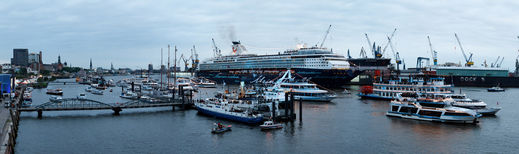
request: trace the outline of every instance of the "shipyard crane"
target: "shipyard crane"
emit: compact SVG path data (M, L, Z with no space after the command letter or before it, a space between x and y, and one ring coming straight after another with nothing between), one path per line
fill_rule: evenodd
M366 37L368 43L368 47L370 47L372 45L367 33L365 33L365 37ZM375 54L374 47L372 47L371 50L373 54Z
M192 65L191 70L192 68L191 72L193 73L198 67L199 62L198 53L196 51L195 45L193 45L193 49L190 51L192 51L191 54Z
M332 25L329 25L329 26L326 32L325 33L324 37L319 47L320 48L322 48L327 37L330 31Z
M500 64L496 64L496 68L502 67L501 66L502 62L503 64L504 57L502 57L500 62L498 63Z
M497 67L497 63L499 62L500 56L498 56L498 57L494 63L491 63L491 67L494 68L492 67Z
M466 55L464 50L462 46L456 33L455 32L455 36L460 47L460 49L462 52L466 62L465 65L469 67L473 65L475 63L472 61L472 57L473 55L471 52L468 58L467 55Z
M214 38L212 38L213 48L215 56L216 57L220 57L221 55L221 51L217 46L214 40Z
M188 63L191 58L191 57L187 59L185 57L183 54L181 54L180 59L184 62L185 66L185 71L188 71L189 68L188 67L189 63Z
M364 48L362 46L361 48L360 55L358 55L362 58L367 58L367 56Z
M433 50L432 44L430 40L430 38L428 35L427 37L430 48L430 51L432 55L433 63L434 66L436 66L438 61L437 58L437 51Z
M397 65L397 70L399 73L399 66L401 63L400 57L398 52L395 52L395 50L392 43L391 39L388 35L387 37L388 39L388 43L390 47L395 58L395 62Z
M389 44L389 39L388 42L385 46L382 51L382 54L385 54L385 52ZM390 39L392 39L397 29L395 28L391 35L390 34Z

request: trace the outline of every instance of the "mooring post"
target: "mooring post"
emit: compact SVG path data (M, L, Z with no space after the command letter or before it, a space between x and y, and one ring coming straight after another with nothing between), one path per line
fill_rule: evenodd
M135 92L135 86L134 82L131 82L131 86L132 92Z
M37 118L41 119L42 117L42 111L43 113L42 109L38 109L37 111L38 115Z
M293 120L295 119L294 106L294 96L292 92L290 95L290 101L289 105L290 111L290 120L294 121Z
M303 113L302 108L302 99L300 96L299 101L299 120L301 124L302 122L302 111Z
M285 97L284 106L285 114L285 118L288 118L288 108L289 94L291 93L285 92Z
M272 116L271 116L274 121L276 117L276 113L275 115L276 111L276 104L275 106L276 102L277 101L272 101Z

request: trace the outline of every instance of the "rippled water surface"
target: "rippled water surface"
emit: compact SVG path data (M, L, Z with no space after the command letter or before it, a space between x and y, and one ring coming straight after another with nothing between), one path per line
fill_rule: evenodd
M519 148L519 111L519 89L509 88L504 93L488 93L485 88L462 88L462 91L472 98L485 100L490 106L499 106L503 108L495 117L482 117L479 124L473 125L447 124L386 117L385 113L389 106L387 101L361 100L355 95L359 87L351 85L350 90L353 94L348 95L338 91L338 98L329 103L303 102L303 122L286 123L284 129L271 131L262 131L257 127L217 119L197 114L197 110L180 110L172 111L170 107L141 109L124 109L119 116L113 116L111 110L101 111L63 111L43 112L43 119L36 119L37 113L22 113L16 148L16 153L250 153L370 153L381 152L404 153L483 153L487 152L510 153L517 153ZM84 93L85 85L69 84L52 84L51 87L64 88L64 98L75 97L80 93ZM110 103L126 101L118 97L121 88L114 88L112 93L106 91L102 96L87 94L88 98ZM217 121L233 125L233 130L224 134L214 135L209 131ZM34 106L48 101L49 96L45 94L45 89L33 91ZM197 96L211 95L218 89L204 89ZM298 112L299 105L295 105ZM118 79L122 77L112 77Z

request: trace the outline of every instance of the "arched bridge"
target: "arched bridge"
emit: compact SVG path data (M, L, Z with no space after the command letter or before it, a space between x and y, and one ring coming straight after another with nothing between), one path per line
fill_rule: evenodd
M50 102L44 103L39 105L26 108L19 108L18 111L25 112L38 111L38 117L41 118L43 111L59 111L82 110L113 110L115 115L118 115L120 111L125 108L141 108L160 107L164 107L171 106L174 111L175 106L179 106L183 108L190 107L193 105L193 101L190 99L174 99L169 101L159 102L146 102L135 100L122 103L106 103L95 100L87 99L70 98L66 98L59 101Z

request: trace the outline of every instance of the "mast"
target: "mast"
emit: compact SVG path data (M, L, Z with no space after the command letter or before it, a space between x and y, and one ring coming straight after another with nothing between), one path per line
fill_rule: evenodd
M177 66L176 68L177 60L177 48L175 45L174 58L175 56L174 63L174 84L176 88L177 75L176 77L177 69L176 70Z
M163 64L163 48L161 48L161 58L160 73L161 77L159 78L161 79L160 82L160 87L162 90L163 78L163 68L162 70Z
M168 66L167 71L168 69L167 74L167 85L169 88L170 73L170 46L168 43Z

